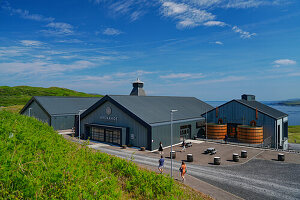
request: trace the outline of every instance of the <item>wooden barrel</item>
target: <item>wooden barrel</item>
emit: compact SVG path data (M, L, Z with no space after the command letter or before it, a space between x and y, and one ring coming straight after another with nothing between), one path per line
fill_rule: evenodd
M227 134L227 124L207 124L207 138L210 139L224 139L226 134Z
M214 165L220 165L221 161L221 158L219 157L214 157Z
M240 142L245 143L255 144L259 144L263 142L263 127L256 127L244 125L239 125L238 128L237 138Z
M193 162L193 155L191 154L187 154L187 161L189 162Z

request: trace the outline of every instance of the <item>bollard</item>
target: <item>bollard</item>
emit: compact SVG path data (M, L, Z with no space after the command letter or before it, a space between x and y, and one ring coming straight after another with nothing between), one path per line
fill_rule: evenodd
M233 161L235 162L239 162L239 155L237 153L233 153Z
M191 154L187 154L187 161L189 162L193 162L193 155Z
M175 159L176 157L176 152L174 151L172 151L172 154L170 151L170 159L172 155L172 159Z
M279 153L278 156L278 161L284 161L285 159L285 155L281 153Z
M241 158L247 158L247 151L243 150L241 152Z
M214 165L220 165L221 159L220 157L214 157Z

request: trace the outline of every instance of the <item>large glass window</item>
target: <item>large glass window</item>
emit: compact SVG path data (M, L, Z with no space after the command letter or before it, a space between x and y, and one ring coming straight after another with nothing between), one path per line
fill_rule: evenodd
M104 141L104 129L102 128L96 127L92 127L92 131L91 138L92 140L103 141Z
M113 131L111 130L107 130L106 128L106 140L105 138L106 142L112 143L113 141Z
M121 131L117 129L113 129L102 127L91 127L91 139L94 140L103 142L107 142L112 143L121 144Z
M118 130L114 130L113 133L113 143L121 144L119 143L121 143L120 140L120 131Z

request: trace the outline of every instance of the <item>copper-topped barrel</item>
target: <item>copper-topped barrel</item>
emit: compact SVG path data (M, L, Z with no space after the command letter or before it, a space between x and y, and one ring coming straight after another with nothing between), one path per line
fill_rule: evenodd
M237 134L237 138L240 142L245 143L255 144L259 144L263 142L263 127L250 126L246 125L239 125L238 128Z
M210 139L224 139L226 134L227 134L227 124L213 124L209 123L208 125L207 123L207 138Z

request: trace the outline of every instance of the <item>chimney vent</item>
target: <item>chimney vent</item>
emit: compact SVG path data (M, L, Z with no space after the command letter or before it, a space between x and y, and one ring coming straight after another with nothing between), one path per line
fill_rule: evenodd
M243 99L247 101L255 101L255 95L243 94L241 97L241 99Z

